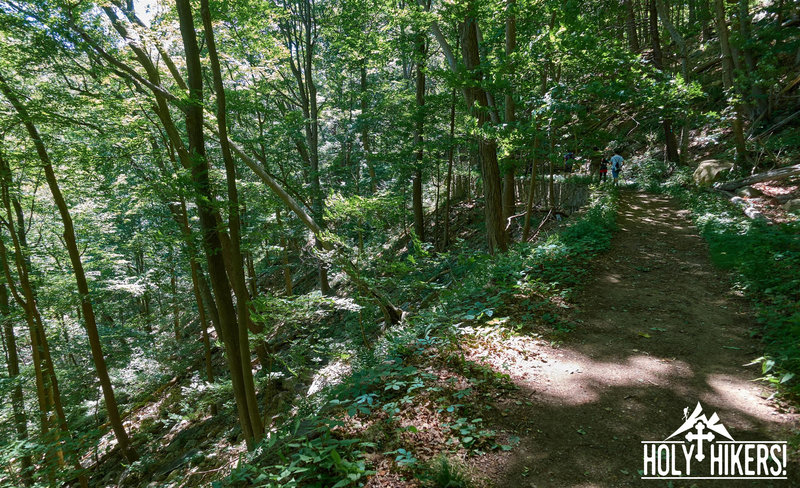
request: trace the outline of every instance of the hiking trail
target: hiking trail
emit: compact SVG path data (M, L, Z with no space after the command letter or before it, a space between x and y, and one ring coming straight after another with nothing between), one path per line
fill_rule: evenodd
M520 390L498 404L498 415L486 416L498 427L519 437L521 442L509 452L492 452L471 463L486 487L582 487L800 486L800 469L790 446L787 481L683 481L641 480L643 440L662 441L681 425L685 407L691 412L699 401L708 416L716 412L735 440L789 440L799 417L770 398L772 390L758 379L761 365L744 366L761 355L759 340L750 336L759 330L746 300L731 289L730 276L712 265L706 245L689 219L689 213L667 197L641 193L621 192L618 227L609 250L595 260L585 286L578 294L569 317L579 325L556 347L539 339L534 348L518 353L508 373Z

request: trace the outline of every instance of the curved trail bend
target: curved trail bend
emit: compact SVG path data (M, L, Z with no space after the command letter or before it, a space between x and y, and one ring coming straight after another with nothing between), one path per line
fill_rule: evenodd
M475 467L492 487L666 487L667 481L639 480L643 452L641 440L663 440L681 426L684 408L692 410L699 401L708 417L715 411L735 440L789 440L798 418L768 398L771 392L758 380L759 366L743 366L761 354L758 340L750 337L756 325L745 300L730 290L730 277L711 264L706 245L690 222L688 212L666 197L622 192L618 228L609 251L596 260L588 282L578 297L571 317L579 325L558 348L537 340L535 347L522 353L508 372L521 391L498 406L505 412L494 420L498 426L516 433L522 441L510 452L489 454L478 460ZM673 481L673 487L800 486L800 466L790 458L787 481Z

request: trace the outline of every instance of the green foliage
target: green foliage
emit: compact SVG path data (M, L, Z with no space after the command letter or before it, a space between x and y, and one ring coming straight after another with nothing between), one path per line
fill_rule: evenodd
M239 231L247 267L228 275L246 271L256 332L249 337L262 357L256 385L272 387L276 377L301 383L332 358L351 358L352 376L312 399L290 398L304 422L327 412L380 421L391 435L387 448L403 470L419 473L421 455L401 443L397 417L423 398L446 416L453 448L475 453L499 447L469 400L479 388L506 380L500 374L464 361L460 342L479 326L569 331L559 312L585 277L588 261L607 247L614 225L615 194L602 194L555 232L546 227L537 244L517 244L506 254L489 257L473 235L485 225L474 202L455 202L453 233L463 237L445 250L412 237L406 245L412 175L421 169L425 211L442 209L448 162L453 162L455 176L477 176L474 154L479 136L496 141L501 171L515 166L519 175L532 159L561 165L563 150L627 144L643 133L661 134L663 120L692 130L729 123L728 95L737 98L756 114L767 97L768 113L746 124L756 131L788 114L800 38L777 19L793 16L793 2L752 2L752 37L732 28L732 44L757 62L738 71L735 90L723 94L715 64L695 70L688 81L675 73L676 47L661 28L667 67L661 70L617 34L626 13L622 2L457 1L430 4L364 0L210 2L210 13L223 66L230 138L324 227L323 236L343 249L330 271L336 297L314 293L314 268L332 255L312 248L313 235L238 157L234 161L242 224L232 230L219 139L207 132L211 203L230 239ZM156 427L197 420L212 404L230 413L233 387L224 371L213 385L203 381L201 348L194 271L204 278L209 268L198 227L197 190L179 156L185 138L186 90L167 62L171 56L182 74L184 56L173 3L161 2L145 13L143 2L4 2L0 14L0 73L27 106L53 160L76 230L110 377L122 412L156 401L149 395L177 375L179 391L132 435L147 459L157 459ZM29 243L17 257L6 229L0 237L9 249L11 282L23 274L13 265L20 256L28 265L70 428L84 453L99 442L107 416L92 365L80 305L53 200L44 187L34 145L5 97L0 97L0 152L13 174L7 193L19 202ZM749 223L703 196L691 201L718 263L736 271L741 289L756 300L769 354L762 359L764 372L791 386L800 362L798 355L796 226ZM282 426L261 448L273 456L249 457L226 483L272 486L344 486L364 482L368 444L343 437L334 425L307 432ZM23 368L15 382L0 378L0 396L7 398L15 385L23 386L31 441L16 444L9 401L0 407L0 465L17 465L20 452L41 455L53 445L39 436L31 350L20 305L12 302L10 314ZM460 94L473 85L460 63L458 26L469 13L481 26L479 86L494 96L491 119L480 128ZM700 35L697 9L681 1L670 5L677 29L691 47L690 64L717 57L717 46ZM340 275L344 264L411 314L407 324L380 335L377 309L368 292ZM653 159L625 168L652 190L668 175L675 192L689 175ZM763 160L783 162L795 159L800 133L792 128L760 139ZM442 362L468 379L469 387L442 386L419 362ZM451 70L429 28L434 20L455 53L457 69ZM153 113L156 102L144 75L179 102ZM514 12L519 46L514 53L505 53L505 21ZM425 105L416 104L413 77L426 74ZM206 82L202 103L209 110L223 97ZM130 33L121 36L109 23L108 12L115 12ZM284 270L294 277L294 297L282 296ZM506 94L515 101L515 120L505 120ZM423 57L414 49L418 32L426 37ZM126 4L144 19L141 24L123 14ZM428 219L440 237L441 212ZM207 69L208 38L202 37L202 63ZM138 65L150 55L159 73ZM589 185L587 176L556 178ZM224 363L217 342L212 367ZM170 142L165 119L176 123ZM436 481L440 486L462 486L460 481ZM444 464L445 480L459 478ZM423 122L423 134L413 137L417 122ZM56 467L40 469L41 481ZM721 131L706 137L725 142ZM179 214L186 211L187 236ZM53 478L63 482L67 468Z
M469 420L463 416L450 423L446 423L445 427L450 429L453 435L447 443L458 444L469 450L478 451L481 446L490 445L490 440L494 438L496 432L482 428L483 422L483 418L477 418Z
M460 286L443 291L441 297L442 313L464 321L479 321L507 315L506 311L515 301L514 295L520 293L528 296L528 318L534 321L547 323L557 328L563 328L551 303L550 297L567 298L582 281L587 271L587 265L593 256L607 248L616 225L616 193L596 193L585 211L570 220L564 228L548 236L543 242L534 244L517 244L507 253L491 258L481 254L467 251L458 254L452 267L452 274ZM537 302L535 296L542 297L542 301Z
M664 181L668 178L675 168L664 161L650 158L641 159L632 164L628 165L626 169L628 173L626 177L633 179L637 182L638 186L646 191L651 192L659 191Z
M278 488L304 487L335 488L362 486L366 477L375 473L367 469L363 450L375 446L355 439L340 439L334 436L330 430L335 424L329 421L322 421L312 429L302 428L300 423L296 422L287 429L281 430L267 438L256 450L252 456L253 460L238 467L222 482L215 482L214 486ZM313 421L305 420L303 425Z
M431 463L426 474L422 478L429 483L430 488L468 488L472 485L470 477L463 465L457 460L449 458L445 456L437 456Z

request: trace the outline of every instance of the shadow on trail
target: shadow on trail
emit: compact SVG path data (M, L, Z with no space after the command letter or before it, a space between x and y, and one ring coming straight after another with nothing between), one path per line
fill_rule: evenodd
M743 367L759 355L757 340L750 337L753 320L743 299L731 292L729 278L710 264L707 248L688 219L688 214L666 197L623 193L618 220L619 228L608 253L597 260L590 279L577 299L571 318L579 325L558 348L542 343L509 374L521 390L498 406L506 412L489 419L498 427L516 433L521 439L519 446L506 453L492 453L475 462L477 470L501 487L573 487L668 486L665 480L639 480L642 464L642 440L664 440L682 424L683 410L700 402L706 415L716 412L735 440L788 440L797 418L764 399L770 393L757 379L758 367ZM800 486L800 466L790 460L787 481L673 481L673 486Z

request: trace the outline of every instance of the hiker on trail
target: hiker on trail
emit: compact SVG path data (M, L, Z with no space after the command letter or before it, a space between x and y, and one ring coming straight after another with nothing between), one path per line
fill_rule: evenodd
M622 163L624 162L624 158L619 154L620 150L615 150L614 154L610 160L611 164L611 168L614 186L617 186L619 174L622 168Z
M604 182L607 181L607 177L608 169L610 163L609 159L603 156L599 164L599 174L600 182Z
M572 167L575 157L575 153L571 150L565 154L564 159L564 171L568 174L572 172Z

